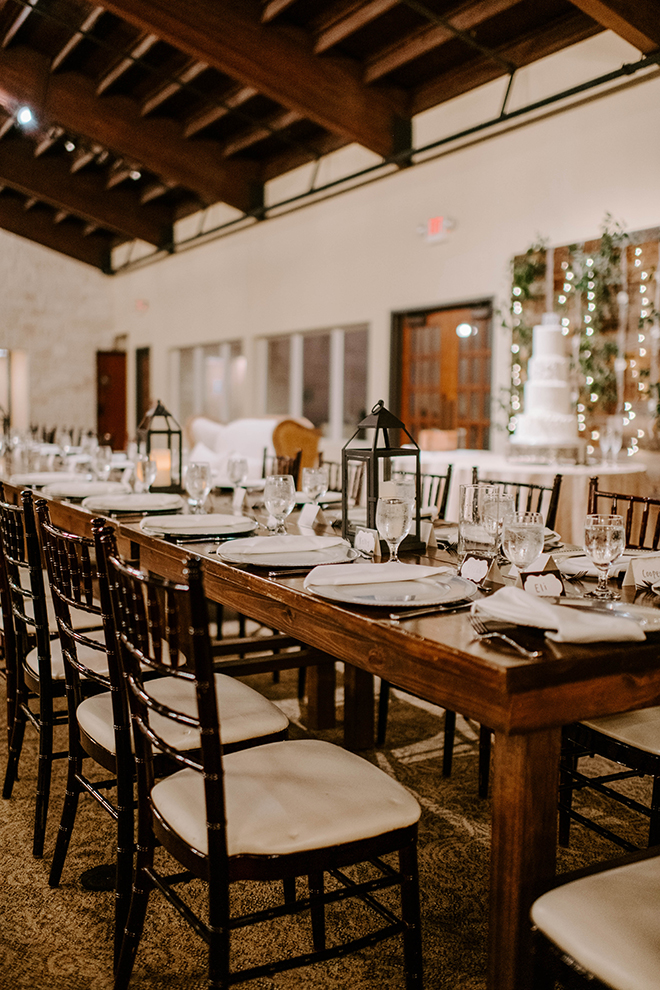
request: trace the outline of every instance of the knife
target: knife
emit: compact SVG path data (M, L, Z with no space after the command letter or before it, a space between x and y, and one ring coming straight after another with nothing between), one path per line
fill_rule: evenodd
M389 618L396 621L411 618L415 618L435 614L454 612L468 608L472 605L474 599L458 601L444 605L439 605L431 607L413 609L390 613Z

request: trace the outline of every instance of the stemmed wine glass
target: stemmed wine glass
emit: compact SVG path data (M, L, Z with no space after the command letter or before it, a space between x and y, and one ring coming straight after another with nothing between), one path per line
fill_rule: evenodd
M141 486L141 491L148 493L157 475L157 462L144 453L138 456L136 464L136 477Z
M623 517L619 515L590 514L585 518L584 549L586 554L590 557L598 572L598 583L594 590L586 593L586 597L591 597L608 600L617 600L621 597L617 592L608 588L609 569L622 555L625 545L625 534Z
M376 524L380 537L387 542L389 549L389 563L398 561L398 547L411 528L413 503L410 499L398 497L379 497L376 509Z
M189 502L192 513L203 513L204 509L204 503L211 489L212 482L211 467L208 462L191 462L187 468L185 480L186 490L189 496Z
M274 534L286 534L286 528L284 522L295 505L295 489L294 480L291 475L271 475L266 478L264 489L264 503L269 515L277 521L277 527Z
M328 473L326 468L316 468L304 467L302 474L302 491L308 500L317 504L328 489Z
M502 548L503 552L510 562L520 571L524 570L542 553L544 544L544 523L542 514L537 512L518 512L504 519L502 526Z
M107 445L102 445L97 447L93 454L92 463L93 472L96 478L101 481L107 481L110 474L112 462L112 448Z
M245 486L247 480L248 470L248 462L246 458L238 456L232 456L228 458L227 467L227 473L229 481L236 487Z

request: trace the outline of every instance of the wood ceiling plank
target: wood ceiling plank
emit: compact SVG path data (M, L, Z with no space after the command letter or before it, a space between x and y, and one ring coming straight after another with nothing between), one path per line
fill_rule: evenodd
M329 11L323 13L314 23L316 39L313 50L318 54L326 51L369 24L375 19L398 5L399 0L349 0L349 2L331 7Z
M0 99L3 91L11 98L32 105L42 121L50 121L91 139L134 161L164 180L194 191L204 203L225 202L246 213L251 207L251 185L259 181L259 166L249 162L223 161L220 157L219 146L207 141L188 141L183 138L178 124L171 120L142 117L136 102L125 96L96 96L92 81L78 73L66 72L50 75L48 59L23 46L17 46L0 52Z
M360 79L358 68L345 60L321 59L314 55L310 40L302 33L260 23L259 6L252 0L219 0L213 3L198 0L103 0L107 9L144 30L156 33L164 40L246 85L254 86L261 93L288 109L295 110L324 128L357 142L386 158L394 152L398 119L409 117L406 98L403 94L367 88Z
M195 60L191 60L187 66L176 74L176 78L160 85L142 102L141 113L145 116L152 112L168 99L174 95L208 68L206 63Z
M613 31L644 54L649 54L660 47L660 4L651 0L570 0L572 4L591 17L605 28Z
M269 119L266 126L247 129L223 145L223 155L227 157L238 154L257 143L270 137L273 133L286 128L298 122L302 119L300 115L294 111L284 111L276 116Z
M497 48L498 54L518 67L522 67L602 32L603 28L581 14L572 17L555 22L545 28ZM413 98L413 114L419 113L505 75L504 67L490 60L478 58L440 76L419 88Z
M16 15L2 37L2 47L7 47L13 39L20 28L25 22L32 12L32 10L37 4L39 0L25 0L24 5L20 7Z
M376 54L366 65L364 76L366 82L371 83L377 81L390 72L437 48L456 37L456 33L450 27L433 23L407 35L398 42ZM469 32L490 18L507 10L518 4L520 0L471 0L450 13L446 18L457 31Z
M258 91L254 87L242 86L223 97L221 103L209 106L189 117L185 124L183 132L186 138L190 138L200 131L209 126L258 95Z
M121 189L108 196L102 175L89 172L71 175L67 158L54 156L36 157L31 153L32 144L26 139L0 141L0 181L27 196L34 196L56 209L61 209L130 239L137 238L157 246L167 241L171 235L172 217L170 210L155 204L148 207L140 206L138 196Z
M116 61L97 82L96 91L98 96L104 92L133 66L135 62L146 54L157 43L158 39L155 34L147 34L138 40L131 48L127 54Z
M53 72L58 68L70 53L78 46L85 36L85 34L91 31L97 21L104 12L104 8L100 6L96 6L84 19L80 25L80 28L73 33L65 44L53 58L51 62L51 68Z
M90 237L84 238L82 234L82 227L78 228L71 222L55 224L50 211L44 207L25 212L18 198L4 195L0 197L0 228L106 272L111 271L111 251L116 242L112 235L98 231Z
M281 13L293 5L297 0L263 0L263 6L261 18L264 23L270 22Z

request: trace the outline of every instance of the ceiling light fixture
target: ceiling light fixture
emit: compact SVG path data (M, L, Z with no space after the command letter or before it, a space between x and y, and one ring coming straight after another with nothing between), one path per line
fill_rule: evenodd
M17 121L21 126L26 127L34 123L35 122L33 113L28 106L23 106L19 108L16 117Z

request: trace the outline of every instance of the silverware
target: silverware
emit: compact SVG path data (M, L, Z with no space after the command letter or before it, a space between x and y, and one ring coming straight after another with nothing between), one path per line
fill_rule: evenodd
M473 599L468 599L430 607L424 607L396 612L389 613L389 618L397 621L412 618L416 618L429 615L446 613L459 611L470 607L472 603Z
M542 656L542 651L532 651L528 650L512 638L501 632L495 631L491 631L482 620L472 613L469 618L478 639L483 640L492 640L496 639L505 643L527 658L536 658Z
M305 575L309 573L313 568L314 565L310 565L305 567L271 569L267 571L267 576L271 578L282 577L289 577Z

